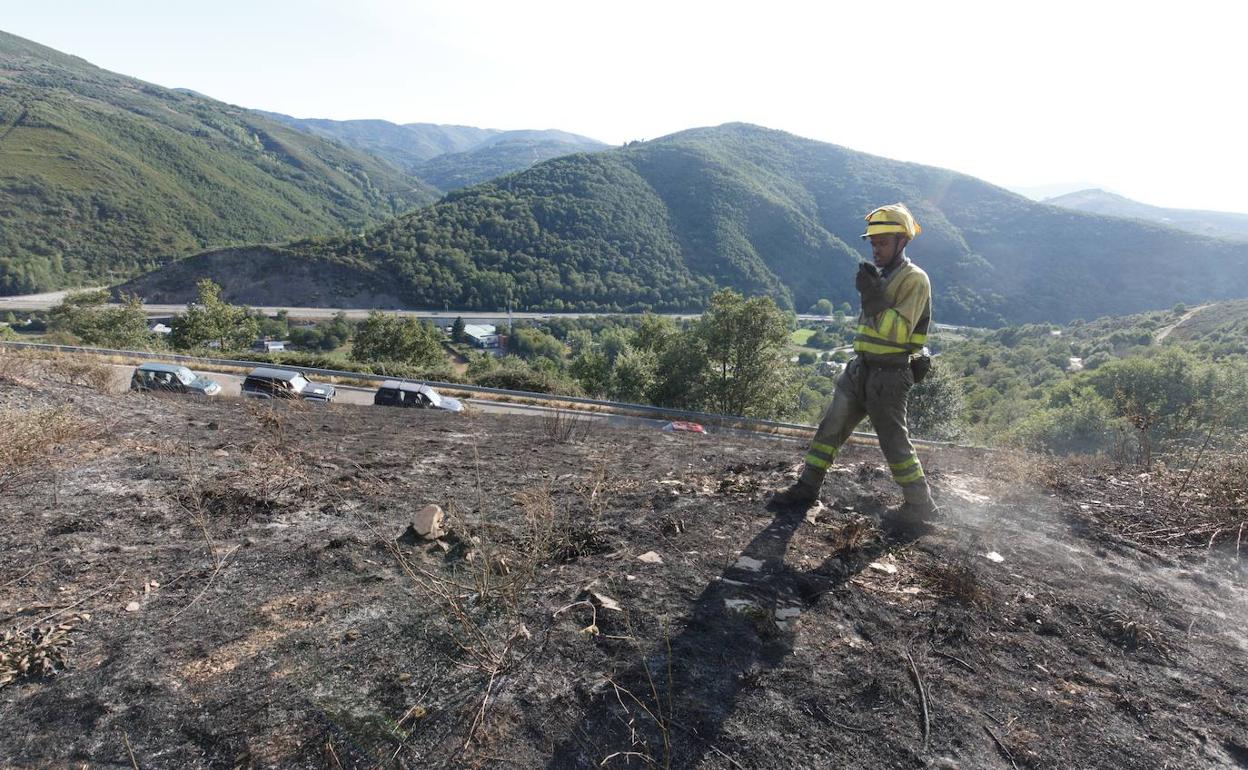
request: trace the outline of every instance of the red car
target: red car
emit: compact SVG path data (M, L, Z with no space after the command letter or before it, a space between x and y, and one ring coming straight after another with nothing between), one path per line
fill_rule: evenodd
M703 434L707 433L704 427L699 423L684 421L672 421L663 426L662 430L667 431L672 431L689 432Z

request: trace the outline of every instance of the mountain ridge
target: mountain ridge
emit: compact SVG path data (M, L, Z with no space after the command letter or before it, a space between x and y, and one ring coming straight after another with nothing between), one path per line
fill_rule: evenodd
M338 120L297 118L279 113L259 111L264 115L297 129L340 142L347 146L373 155L443 191L453 190L526 168L540 161L572 153L605 149L608 145L593 139L557 129L531 129L505 130L446 124L418 123L400 124L378 119Z
M1078 211L1150 221L1201 235L1248 241L1248 214L1222 211L1160 207L1147 204L1098 188L1090 188L1044 199L1044 203Z
M117 74L29 40L0 31L0 293L19 293L132 275L205 248L360 229L435 198L434 190L374 158L292 130L236 106Z
M772 296L784 306L803 310L821 298L856 304L852 273L867 251L859 239L864 213L883 203L906 201L925 228L909 252L933 279L937 320L980 325L1087 318L1248 295L1248 248L1155 225L1076 212L1042 204L958 172L883 158L761 127L738 123L691 129L654 140L592 154L566 156L460 191L354 238L300 240L285 247L293 258L326 260L390 279L393 291L407 306L495 309L508 305L531 310L697 310L718 286ZM1215 285L1201 278L1216 267L1225 278ZM211 272L211 258L201 257L197 268Z

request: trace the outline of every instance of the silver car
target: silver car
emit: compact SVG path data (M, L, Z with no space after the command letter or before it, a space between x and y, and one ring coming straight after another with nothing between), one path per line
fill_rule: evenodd
M221 385L210 379L196 374L187 367L174 364L158 363L144 363L137 367L132 374L130 389L139 391L181 393L208 396L218 395L221 391Z

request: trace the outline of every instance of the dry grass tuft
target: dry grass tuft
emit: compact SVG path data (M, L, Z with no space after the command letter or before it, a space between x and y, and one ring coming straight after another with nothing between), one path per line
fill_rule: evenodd
M67 650L72 641L68 635L73 629L72 624L64 623L59 625L35 628L22 632L10 629L0 634L0 688L24 678L39 678L53 675L65 667L67 660Z
M833 547L835 553L851 553L860 551L879 542L882 534L869 517L861 516L856 516L837 528L830 531L826 536Z
M988 600L988 594L979 581L977 571L968 556L952 564L933 564L922 567L918 572L920 578L929 589L939 596L970 606L984 606Z
M68 384L88 387L103 392L111 392L117 375L114 369L93 359L79 356L65 356L55 358L50 361L50 369L53 375Z
M104 392L112 392L118 375L113 368L93 357L35 351L20 351L0 349L0 383L15 385L35 390L50 381L72 385L89 387Z
M63 450L67 445L85 437L91 432L92 425L84 420L68 407L29 409L0 409L0 493L13 491L37 480L56 467Z
M557 409L546 413L542 417L543 431L548 438L557 443L576 443L586 438L590 433L592 426L593 416Z
M1096 617L1101 635L1129 652L1140 650L1154 653L1167 660L1172 659L1172 649L1162 635L1141 621L1115 609L1106 609L1097 613Z

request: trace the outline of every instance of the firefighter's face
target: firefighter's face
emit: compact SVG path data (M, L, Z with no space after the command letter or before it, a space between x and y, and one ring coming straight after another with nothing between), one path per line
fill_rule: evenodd
M873 260L877 267L883 268L890 264L897 255L901 252L908 240L905 236L898 233L888 233L879 235L873 235L869 237Z

